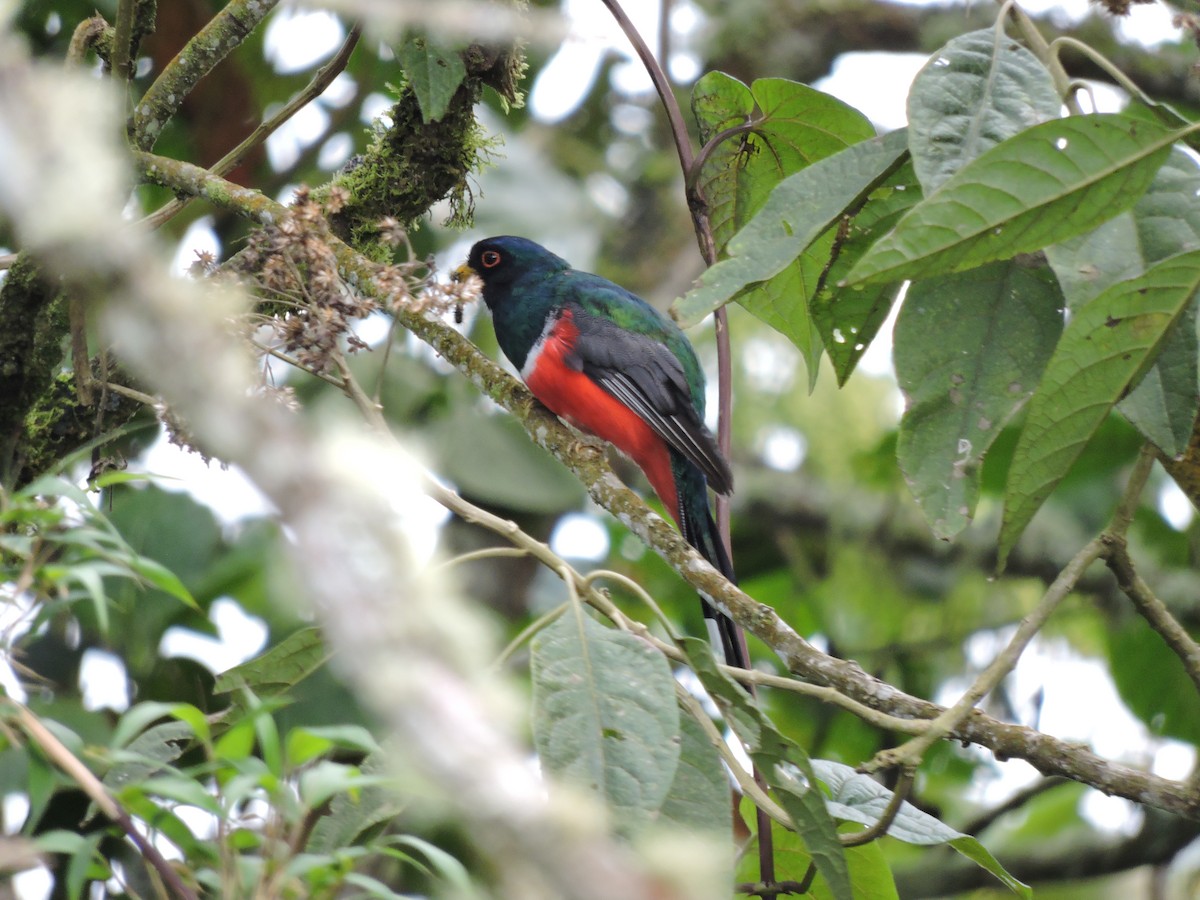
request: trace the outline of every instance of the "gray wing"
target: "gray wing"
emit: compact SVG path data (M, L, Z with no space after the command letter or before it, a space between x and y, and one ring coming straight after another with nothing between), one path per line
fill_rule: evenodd
M580 307L571 311L579 333L573 351L572 363L607 392L635 412L670 446L700 469L713 489L722 495L732 492L732 472L693 404L692 396L682 364L666 345L648 336L622 329L608 319L590 315Z

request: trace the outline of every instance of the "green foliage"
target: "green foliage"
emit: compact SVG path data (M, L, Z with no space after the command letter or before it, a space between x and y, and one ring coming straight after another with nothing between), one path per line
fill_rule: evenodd
M683 173L694 210L706 212L718 260L674 309L690 325L731 301L752 315L732 317L736 394L734 545L743 588L832 655L854 656L876 680L864 703L886 713L897 695L942 699L960 691L981 646L999 646L1080 546L1110 526L1112 506L1142 440L1186 464L1200 402L1200 207L1195 125L1145 96L1120 114L1078 114L1054 47L1010 26L1007 14L993 25L949 38L908 90L908 128L881 135L860 110L794 80L707 72L692 86L691 109L703 148L696 171ZM100 478L101 502L61 475L0 494L0 584L23 620L4 638L29 686L27 709L88 768L134 821L177 847L187 881L212 896L494 896L498 852L434 805L395 759L430 748L396 748L335 675L323 634L297 606L279 528L266 522L222 523L198 502L130 475ZM605 806L611 831L638 862L681 835L728 853L709 868L752 885L760 879L757 834L735 861L727 766L738 763L714 736L723 727L749 752L773 807L776 875L797 882L816 872L809 895L834 900L907 896L905 873L944 865L927 847L950 846L989 884L1031 896L1017 876L1022 854L1062 839L1099 840L1079 810L1083 787L1055 788L976 833L980 789L999 764L944 740L924 752L912 797L937 816L904 802L882 840L845 848L845 834L878 823L893 793L853 768L907 737L856 708L771 686L752 696L715 664L706 643L683 638L671 661L648 640L573 605L534 638L529 652L530 742L552 793L559 779ZM511 110L525 57L480 43L458 50L412 35L388 58L360 47L349 69L357 99L329 117L365 157L331 180L308 155L289 173L250 167L246 183L275 194L285 182L321 182L335 232L378 261L394 257L381 218L416 233L435 203L448 198L452 224L468 224L491 149L476 106L500 102L521 190L492 190L488 222L537 221L552 236L585 234L605 264L638 274L642 293L672 291L684 219L677 164L634 123L645 109L600 78L575 117L550 130ZM557 517L586 503L579 481L533 445L514 418L480 409L477 389L392 330L384 352L360 355L350 368L387 420L456 491L549 543ZM67 297L22 260L9 271L0 301L3 324L28 305L27 329L4 328L5 409L29 433L0 442L7 486L46 471L72 471L66 455L90 441L117 440L78 399L63 355ZM80 898L122 872L132 896L157 890L120 831L6 705L0 736L0 794L24 795L30 808L20 831L52 865L57 895ZM1103 660L1125 704L1154 737L1199 744L1195 681L1154 630L1117 612L1124 598L1104 579L1089 578L1066 599L1042 638L1070 654ZM478 550L449 568L513 637L563 597L529 557L470 544L470 526L456 520L439 532L444 551ZM1195 531L1179 534L1148 504L1133 518L1128 543L1188 633L1200 633L1195 601ZM213 635L218 600L263 620L270 636L261 655L217 674L190 660L164 657L168 631ZM608 525L609 567L650 594L663 617L700 629L694 593L621 523ZM79 683L83 656L97 650L119 658L134 705L123 712L88 708ZM898 302L892 360L906 410L897 424L886 388L855 370ZM321 378L291 381L316 434L345 398ZM158 145L162 152L198 161L207 123L170 125ZM295 87L256 59L248 83L261 106L283 102ZM692 670L719 712L714 723L694 717L671 666ZM363 97L400 79L387 120L358 135ZM993 716L1041 727L1009 683L988 698ZM780 686L798 660L754 646L759 667ZM523 180L533 158L564 197L532 196ZM781 433L798 438L795 472L765 451ZM596 226L595 197L627 197L628 212ZM811 397L794 390L787 340L805 364ZM432 227L411 235L417 259L446 241ZM645 619L647 606L611 588L624 614ZM736 15L709 4L705 14L734 32ZM1040 735L1012 728L1016 756ZM989 580L995 555L1016 574ZM202 812L221 827L209 833L194 823ZM836 380L816 383L824 355ZM108 427L131 412L110 405Z

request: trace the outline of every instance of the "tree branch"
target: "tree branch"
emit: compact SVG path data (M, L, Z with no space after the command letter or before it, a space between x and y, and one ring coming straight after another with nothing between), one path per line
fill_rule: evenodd
M534 400L526 388L484 355L457 331L401 302L390 307L398 322L432 347L483 392L518 419L533 440L570 469L586 487L590 496L667 562L693 587L707 594L742 626L772 648L793 675L834 689L864 705L903 719L934 719L945 711L939 705L907 694L863 671L856 663L823 654L805 640L769 606L760 603L729 582L687 544L673 528L619 481L602 458L582 448L576 435ZM1061 775L1115 795L1189 817L1200 817L1200 793L1194 787L1104 759L1087 749L1022 726L1005 723L974 710L947 735L949 739L983 745L1000 759L1021 758L1046 775ZM230 184L193 165L138 152L133 159L143 176L163 186L206 197L218 205L259 221L272 222L288 211L270 199ZM373 282L379 267L336 240L332 245L342 274L350 285L390 303Z
M131 125L131 135L134 146L142 150L150 149L196 84L246 38L277 5L278 0L230 0L199 33L195 35L155 80L137 103Z

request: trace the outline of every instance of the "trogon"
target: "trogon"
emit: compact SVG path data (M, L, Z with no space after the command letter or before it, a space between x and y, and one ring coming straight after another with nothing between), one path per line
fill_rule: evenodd
M614 445L642 469L687 541L731 581L735 578L733 568L710 511L707 488L726 495L733 489L732 471L704 422L704 377L693 347L680 329L647 302L609 280L573 269L566 261L533 241L516 236L497 236L478 241L454 276L461 280L475 272L483 282L482 296L492 314L498 343L537 399L565 421ZM744 667L746 662L736 625L702 596L705 615L715 627L727 662Z

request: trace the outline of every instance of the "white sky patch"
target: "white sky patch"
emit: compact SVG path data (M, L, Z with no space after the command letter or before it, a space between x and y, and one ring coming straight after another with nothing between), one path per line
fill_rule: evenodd
M1190 501L1174 481L1167 481L1159 488L1156 499L1157 509L1166 521L1177 531L1183 531L1191 524L1195 515L1195 510Z
M21 793L9 793L4 796L1 805L3 817L3 834L16 834L24 824L30 809L30 804L28 795Z
M750 383L755 390L765 393L779 395L786 393L794 387L799 352L783 336L764 333L750 338L743 343L740 355L741 366Z
M110 652L90 647L83 653L80 665L79 678L83 707L88 710L111 709L117 712L124 712L130 705L127 673L122 660Z
M335 108L344 107L352 101L356 95L358 89L355 80L345 72L338 74L320 95L320 99L323 104Z
M199 455L170 444L166 436L160 436L139 461L130 465L131 470L152 473L156 485L167 490L186 490L194 499L210 508L223 523L228 524L250 517L259 517L275 513L274 507L237 466L223 467L216 461L206 464Z
M807 449L807 443L804 437L797 429L782 425L774 425L760 431L759 436L760 455L767 466L777 471L790 472L799 468L805 457Z
M360 117L364 124L369 124L385 114L394 105L394 101L385 94L377 92L372 92L365 97L360 107Z
M919 70L928 61L928 56L914 53L850 52L839 56L834 62L829 75L813 83L812 87L830 94L855 107L864 114L882 131L889 131L906 126L906 98L912 81Z
M329 114L318 104L308 104L285 123L275 132L267 138L266 148L270 165L277 171L287 170L296 164L302 152L309 146L324 136L330 121ZM266 113L268 117L275 112L275 108L269 108Z
M317 158L317 164L320 168L331 171L340 168L350 157L354 148L354 141L352 136L345 132L339 132L330 136L323 144Z
M15 895L23 900L46 900L51 896L54 882L47 868L39 867L14 874L12 878L12 884Z
M160 654L165 657L181 657L193 659L210 669L215 674L219 674L252 658L262 650L267 641L268 630L263 620L248 614L235 602L228 598L220 598L211 605L209 617L218 631L218 638L176 626L169 628L164 634L159 647Z
M569 26L567 37L558 50L539 73L530 92L529 105L534 116L544 122L556 122L566 117L580 105L594 82L604 57L614 53L625 60L612 68L612 86L619 92L630 96L653 91L652 82L610 13L594 0L563 0L561 11ZM656 1L627 4L626 10L643 39L652 47L657 45L659 5Z
M549 542L552 550L558 555L566 558L598 561L603 559L608 555L610 544L608 532L594 517L579 513L572 513L562 517L556 525Z
M191 223L178 243L170 266L172 275L179 277L186 275L189 269L197 260L197 252L205 252L211 254L216 259L220 258L221 246L213 229L213 217L206 214Z
M298 10L290 5L279 9L269 20L264 36L264 48L266 58L280 74L294 73L308 68L335 52L346 36L345 28L340 20L331 12Z

